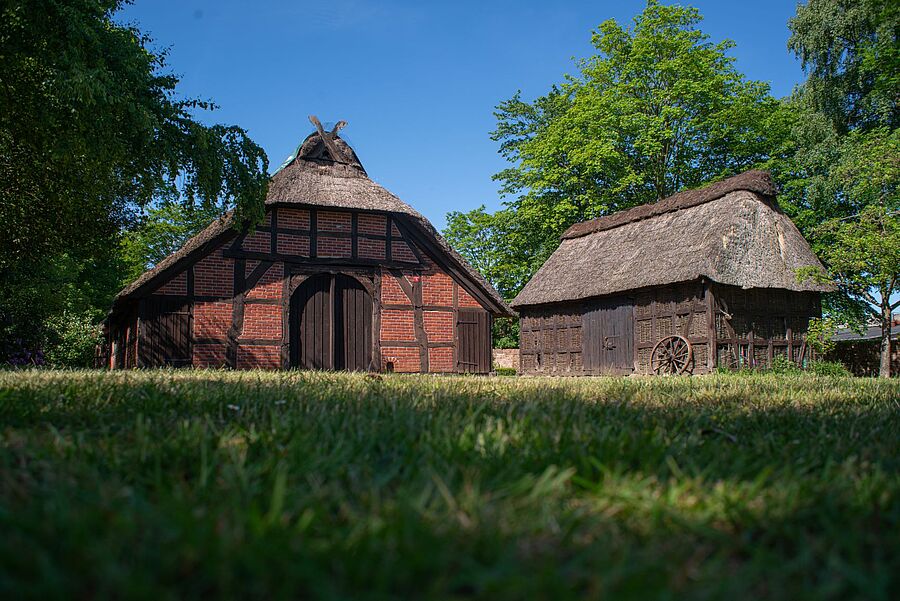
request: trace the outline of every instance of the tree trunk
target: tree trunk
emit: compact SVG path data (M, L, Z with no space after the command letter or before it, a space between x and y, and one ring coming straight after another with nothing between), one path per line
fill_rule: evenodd
M881 345L879 377L891 377L891 342L892 314L890 306L889 297L883 296L881 311Z

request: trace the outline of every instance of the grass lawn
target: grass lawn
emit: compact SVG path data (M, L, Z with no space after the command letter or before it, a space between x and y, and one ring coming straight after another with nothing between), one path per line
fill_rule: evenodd
M729 598L897 598L900 593L900 381L754 375L643 379L529 379L244 372L6 372L0 372L0 598L168 597L293 598Z

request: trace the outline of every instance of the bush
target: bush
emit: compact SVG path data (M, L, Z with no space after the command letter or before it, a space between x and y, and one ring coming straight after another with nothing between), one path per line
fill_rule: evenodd
M792 361L786 357L778 356L773 359L772 365L768 371L775 374L796 375L802 373L802 369L799 367Z
M807 368L808 372L818 376L841 377L851 377L853 374L841 363L837 361L811 361Z
M499 376L514 376L517 374L517 370L515 368L501 367L494 367L494 373Z
M98 315L93 311L87 311L81 314L66 311L61 314L50 318L46 324L49 331L49 338L46 355L46 362L50 365L56 367L92 367L94 360L97 346L102 342L102 331L98 322Z

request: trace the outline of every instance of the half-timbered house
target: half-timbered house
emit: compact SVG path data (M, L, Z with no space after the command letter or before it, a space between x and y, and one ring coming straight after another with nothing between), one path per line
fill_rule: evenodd
M491 368L490 328L492 317L513 315L495 289L444 241L427 219L368 177L355 152L337 133L343 122L328 132L312 117L316 129L270 180L264 223L252 229L236 229L230 216L221 217L122 291L116 298L107 322L109 367L180 366L250 368L290 368L416 372L488 372Z
M511 304L520 314L521 335L520 366L521 373L570 375L650 373L706 373L719 366L767 367L778 356L803 364L811 356L804 340L810 318L821 316L820 295L827 287L798 279L797 268L821 265L804 238L776 203L776 188L767 172L751 171L700 189L683 192L653 204L644 205L572 226L563 234L561 244Z

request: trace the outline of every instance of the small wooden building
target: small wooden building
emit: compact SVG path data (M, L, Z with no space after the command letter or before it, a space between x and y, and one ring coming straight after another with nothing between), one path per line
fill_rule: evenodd
M355 152L337 135L341 124L329 133L312 117L317 130L305 139L299 149L271 179L264 223L252 230L236 231L229 215L213 223L125 289L116 298L107 322L109 367L180 366L250 368L290 368L416 372L487 372L491 370L491 317L514 315L497 292L444 241L424 217L368 177Z
M559 247L511 303L521 315L520 373L571 375L648 373L706 373L719 366L767 366L778 356L802 363L810 356L804 340L810 318L821 316L820 295L824 286L797 280L796 268L821 265L803 237L775 201L776 188L767 172L751 171L700 189L683 192L659 201L572 226L564 234Z

